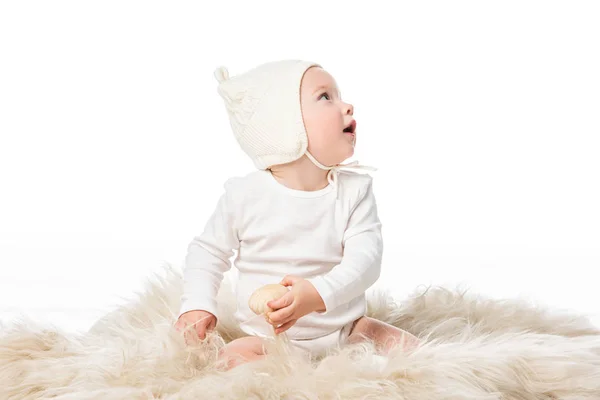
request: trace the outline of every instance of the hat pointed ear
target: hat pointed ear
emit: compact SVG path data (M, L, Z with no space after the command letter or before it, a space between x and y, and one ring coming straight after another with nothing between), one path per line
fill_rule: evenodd
M222 67L218 67L214 72L214 75L218 82L220 83L228 79L229 79L229 75L228 71L225 67L221 66Z

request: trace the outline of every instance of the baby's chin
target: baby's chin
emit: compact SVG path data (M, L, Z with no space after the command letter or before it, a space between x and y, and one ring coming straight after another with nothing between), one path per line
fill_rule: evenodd
M343 133L343 139L348 142L352 144L354 147L354 145L356 141L356 133Z
M342 157L343 157L343 160L342 161L347 159L353 156L354 154L354 142L350 142L352 143L346 143L344 147L345 149L345 150Z
M356 142L356 135L354 134L351 136L347 134L344 135L346 135L345 139L347 143L348 141L349 146L352 150L353 152Z

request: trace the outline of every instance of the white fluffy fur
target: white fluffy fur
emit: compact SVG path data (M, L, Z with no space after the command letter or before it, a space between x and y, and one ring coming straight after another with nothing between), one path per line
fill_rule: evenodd
M600 399L600 331L584 317L531 305L522 300L492 300L442 288L429 288L420 291L401 302L382 292L370 292L368 314L409 331L423 339L424 344L412 353L394 352L388 365L380 372L369 344L355 345L336 350L321 360L311 360L287 346L285 340L274 341L269 348L271 355L265 360L243 365L228 372L217 371L214 363L219 348L226 342L242 334L231 320L233 303L229 284L225 282L219 294L221 311L218 331L198 346L186 348L183 337L172 328L179 305L182 284L180 271L167 265L166 274L146 283L145 293L100 319L87 333L80 335L67 334L52 326L40 326L33 321L17 321L2 329L0 336L0 399L53 399L57 400L114 399L383 399L520 399Z

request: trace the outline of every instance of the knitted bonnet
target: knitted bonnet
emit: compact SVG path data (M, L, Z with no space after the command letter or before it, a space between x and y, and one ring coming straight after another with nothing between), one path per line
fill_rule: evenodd
M251 159L257 168L263 170L277 164L282 164L294 161L305 155L318 167L329 171L328 180L331 184L336 181L337 170L341 168L376 170L375 168L359 165L357 161L347 164L339 164L325 167L308 152L308 138L301 113L300 92L301 82L305 72L312 67L322 67L314 62L299 60L283 60L264 63L244 73L231 77L225 67L220 67L215 70L214 74L219 84L217 90L224 101L234 135L242 149Z

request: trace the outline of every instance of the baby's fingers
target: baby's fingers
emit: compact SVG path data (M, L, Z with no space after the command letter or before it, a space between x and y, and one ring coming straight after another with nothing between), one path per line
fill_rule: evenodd
M291 292L293 291L289 291L281 297L275 300L269 301L267 304L267 306L274 310L278 310L287 307L293 303L294 299L294 294Z
M269 313L268 318L270 323L278 325L285 323L292 319L295 309L296 308L292 305L286 307L273 312Z
M197 339L204 340L206 336L206 327L202 325L196 325L196 329L195 330Z
M275 334L279 334L285 332L297 322L297 319L294 319L289 321L277 328L275 328Z
M180 333L183 332L184 339L187 346L194 344L198 341L198 334L194 326L185 324L181 324L178 330Z

